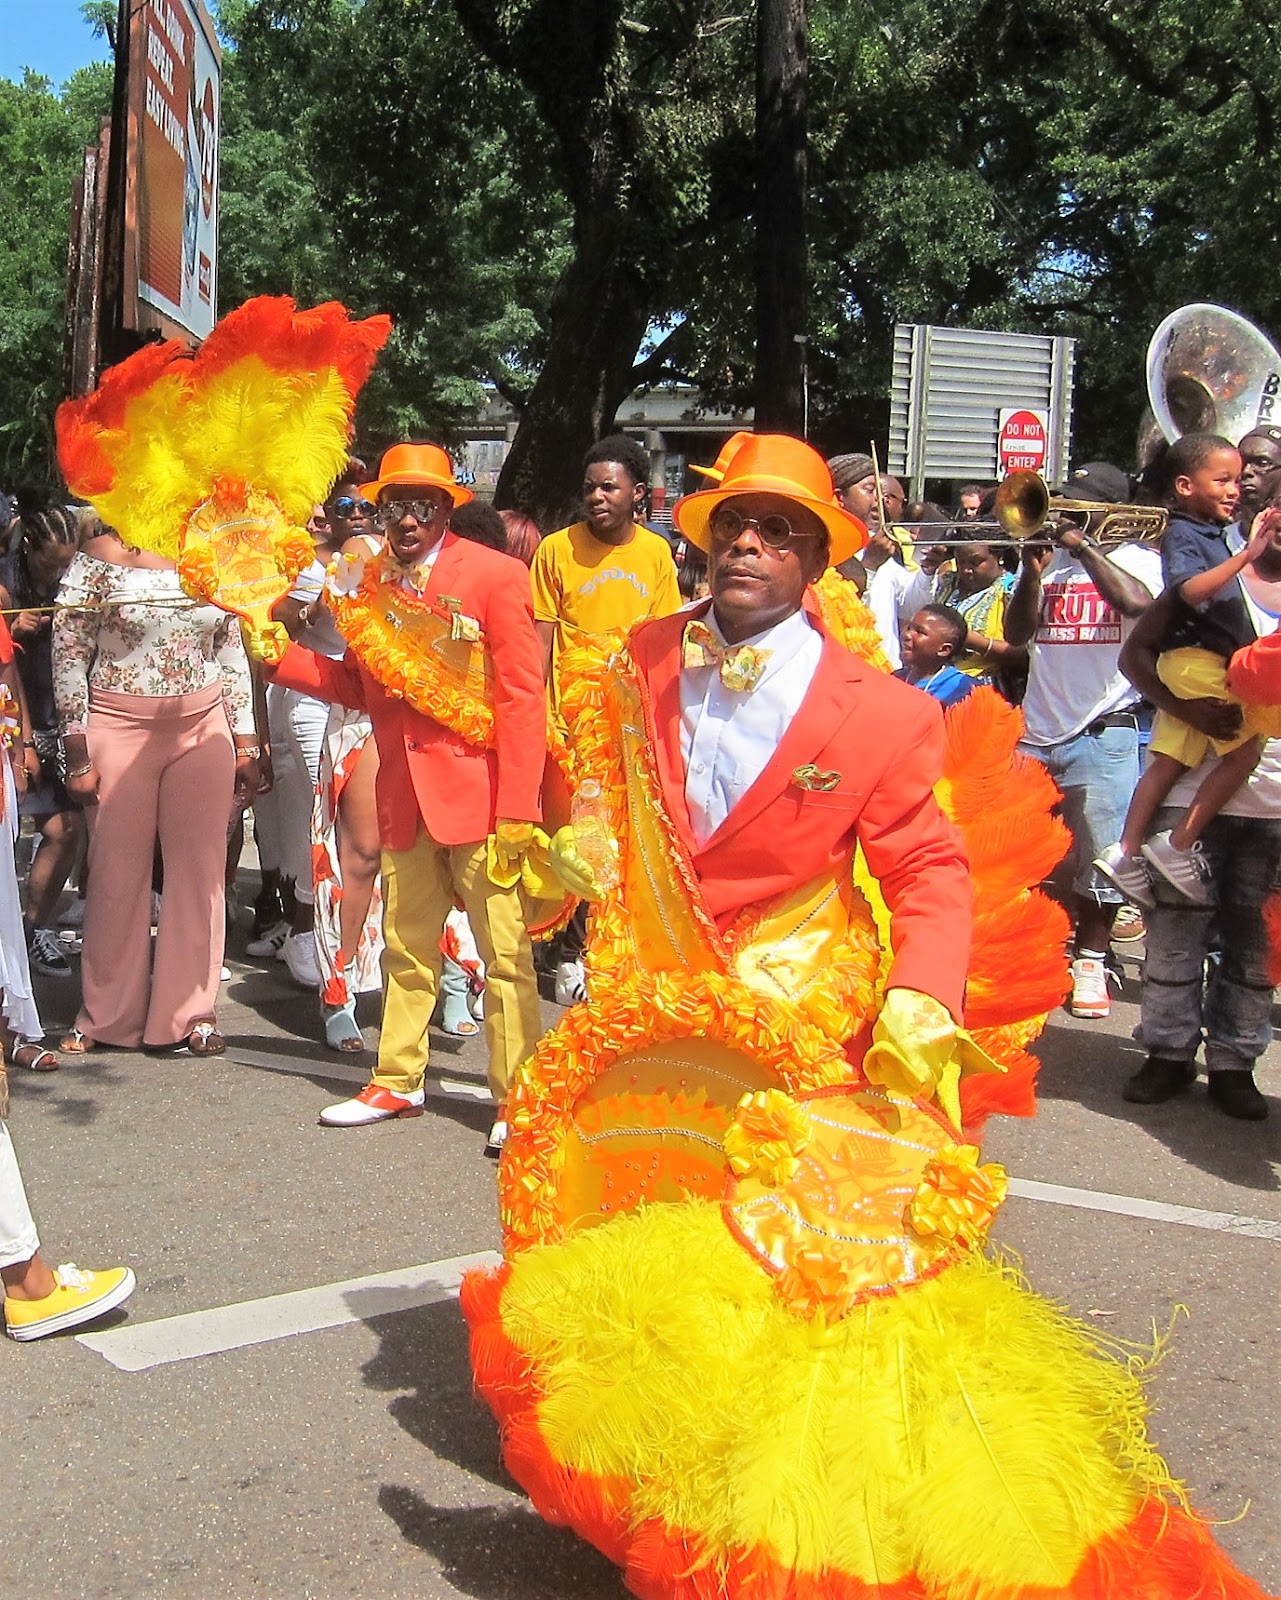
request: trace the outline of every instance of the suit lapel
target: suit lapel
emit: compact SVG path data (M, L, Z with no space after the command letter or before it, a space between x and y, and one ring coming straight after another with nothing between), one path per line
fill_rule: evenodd
M856 658L825 636L818 668L799 709L767 765L721 825L706 841L699 854L718 847L757 819L789 787L795 769L814 760L816 753L829 743L839 725L849 717L855 707L851 688L865 677L866 668Z
M710 603L703 610L678 613L679 629L670 643L660 644L656 650L643 649L643 659L634 658L642 688L642 702L648 723L646 730L649 746L653 750L665 808L687 851L692 856L695 850L685 795L685 768L681 753L681 718L680 695L681 643L685 624L693 617L705 615Z
M457 547L462 543L458 536L446 529L441 548L431 569L423 598L429 603L434 603L442 594L458 598L451 586L462 566Z

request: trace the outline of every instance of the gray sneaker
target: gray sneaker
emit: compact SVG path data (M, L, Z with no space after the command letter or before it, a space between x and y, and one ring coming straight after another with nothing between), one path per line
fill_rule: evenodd
M1195 905L1211 906L1216 902L1210 867L1198 841L1185 851L1172 845L1170 833L1166 831L1155 835L1142 846L1142 853L1147 862L1176 892Z
M1153 909L1156 903L1149 866L1143 858L1126 855L1119 843L1110 846L1093 861L1093 867L1133 904L1148 910Z
M56 977L68 977L72 975L72 970L55 931L49 928L33 928L30 933L28 946L30 966L41 974Z

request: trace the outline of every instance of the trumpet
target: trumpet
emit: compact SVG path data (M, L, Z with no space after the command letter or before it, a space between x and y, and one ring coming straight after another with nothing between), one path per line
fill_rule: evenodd
M933 538L923 534L910 540L914 544L928 546L954 546L977 542L996 545L1018 546L1042 532L1051 521L1062 516L1085 519L1083 525L1098 544L1142 543L1155 545L1164 533L1170 515L1165 507L1076 500L1051 494L1042 476L1033 469L1018 469L1008 474L997 489L992 508L993 519L970 522L965 533ZM988 537L985 530L998 527L1000 535L995 538Z

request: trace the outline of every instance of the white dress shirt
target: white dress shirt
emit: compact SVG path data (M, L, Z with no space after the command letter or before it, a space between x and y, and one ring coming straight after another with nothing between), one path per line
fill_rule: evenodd
M680 669L681 751L686 773L685 796L695 844L702 846L761 775L776 750L811 685L822 654L823 639L802 610L742 643L770 653L758 684L750 691L732 691L722 683L718 665ZM711 610L703 619L715 637L725 642Z
M920 570L910 570L891 557L871 572L864 598L875 620L882 646L893 670L897 670L902 664L900 644L903 627L920 608L931 601L931 578Z

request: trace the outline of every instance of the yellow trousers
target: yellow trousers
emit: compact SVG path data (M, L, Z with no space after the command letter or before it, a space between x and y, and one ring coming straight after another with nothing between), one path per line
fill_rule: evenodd
M1156 712L1149 745L1152 752L1169 755L1186 767L1195 768L1212 754L1223 756L1256 736L1271 738L1281 735L1281 707L1243 704L1227 689L1227 664L1221 656L1198 647L1181 647L1161 653L1156 664L1160 680L1180 699L1212 698L1241 704L1244 720L1236 738L1224 741L1213 740L1163 710Z
M422 1087L428 1054L428 1025L436 1002L442 958L439 942L456 895L465 908L479 953L486 966L485 1029L489 1055L488 1082L496 1104L504 1100L512 1073L533 1049L542 1032L540 1006L524 909L518 888L497 888L486 875L486 841L450 847L435 843L421 826L410 850L382 853L384 905L384 1010L375 1083L401 1095Z

